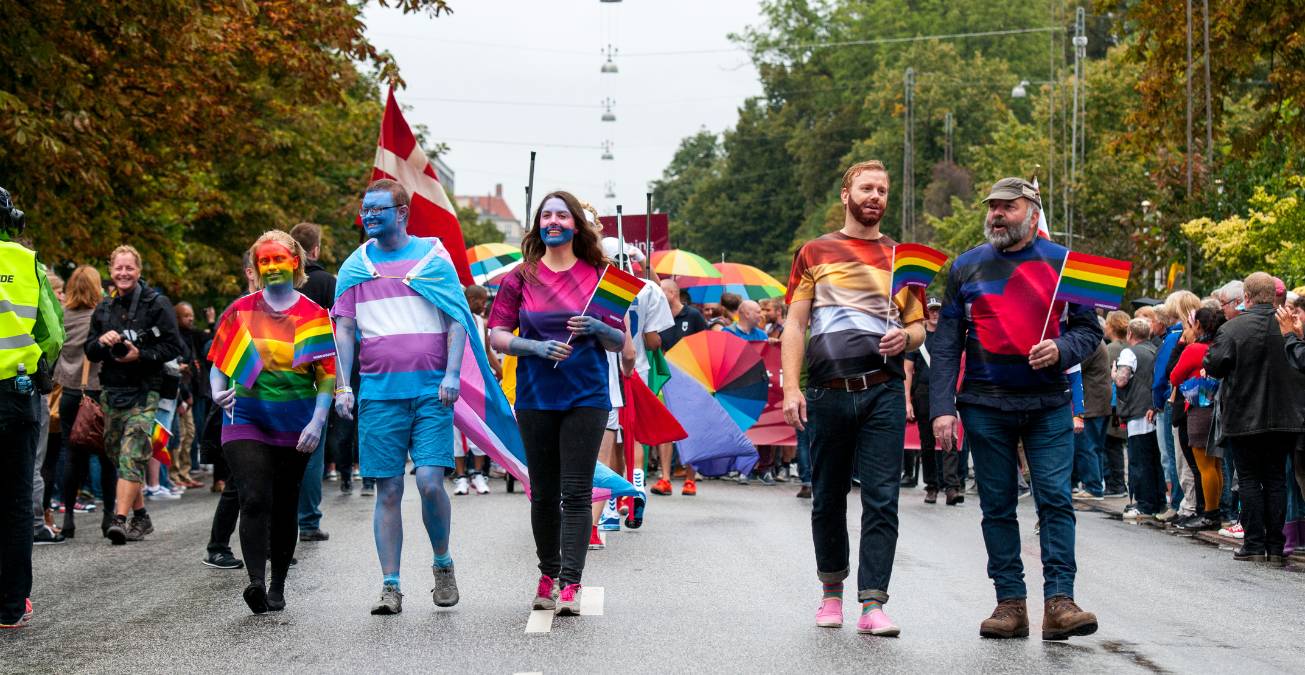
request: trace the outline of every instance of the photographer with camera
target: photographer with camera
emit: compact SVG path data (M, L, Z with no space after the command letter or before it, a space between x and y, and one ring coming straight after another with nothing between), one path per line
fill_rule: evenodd
M105 415L104 443L106 456L117 463L119 479L116 492L115 515L105 534L116 545L141 540L154 530L144 505L143 486L151 452L151 436L164 379L164 364L182 355L183 349L174 310L169 299L140 282L141 256L133 246L123 245L115 249L109 258L112 286L109 295L95 308L84 351L91 362L100 363L101 405Z
M42 394L48 392L49 378L46 365L58 357L64 338L60 308L43 267L33 250L9 240L24 229L24 214L13 206L8 191L0 187L0 436L6 440L0 448L0 630L26 626L33 612L29 597L32 585L33 501L35 458L42 415Z

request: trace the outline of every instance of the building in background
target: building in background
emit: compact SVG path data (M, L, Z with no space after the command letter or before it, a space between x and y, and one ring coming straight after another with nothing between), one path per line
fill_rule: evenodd
M456 201L460 207L470 207L476 210L481 217L492 221L495 226L504 236L504 242L515 246L519 246L524 236L524 230L521 221L516 217L503 196L503 187L501 183L496 185L494 194L483 196L457 196Z

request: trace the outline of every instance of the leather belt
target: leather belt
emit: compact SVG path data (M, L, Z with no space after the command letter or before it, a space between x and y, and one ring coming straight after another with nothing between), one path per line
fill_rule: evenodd
M888 381L891 377L886 370L879 370L849 378L841 378L828 381L821 386L825 388L836 389L851 392L864 391L871 387Z

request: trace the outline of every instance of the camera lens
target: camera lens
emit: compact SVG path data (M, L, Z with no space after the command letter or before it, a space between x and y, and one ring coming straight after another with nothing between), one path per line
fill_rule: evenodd
M118 342L110 347L111 356L115 358L124 358L130 351L127 345L123 342Z

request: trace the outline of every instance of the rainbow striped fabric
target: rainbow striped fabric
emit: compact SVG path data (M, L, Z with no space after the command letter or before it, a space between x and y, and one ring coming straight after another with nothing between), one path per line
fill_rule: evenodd
M335 355L335 347L332 326L329 317L325 315L306 320L296 325L294 339L293 365L297 367Z
M1118 309L1122 303L1131 270L1131 262L1070 251L1065 258L1054 300L1106 309Z
M262 359L257 349L252 335L245 324L234 325L235 330L217 332L208 357L218 369L234 381L247 388L252 388L263 368Z
M619 329L624 330L624 317L630 306L643 286L639 279L609 264L604 271L595 289L585 313L590 314Z
M151 435L151 444L152 456L165 466L171 466L171 456L167 447L171 437L171 432L156 419Z
M947 255L925 245L913 243L904 243L894 246L893 253L891 296L895 296L900 291L907 286L928 287L947 260Z

